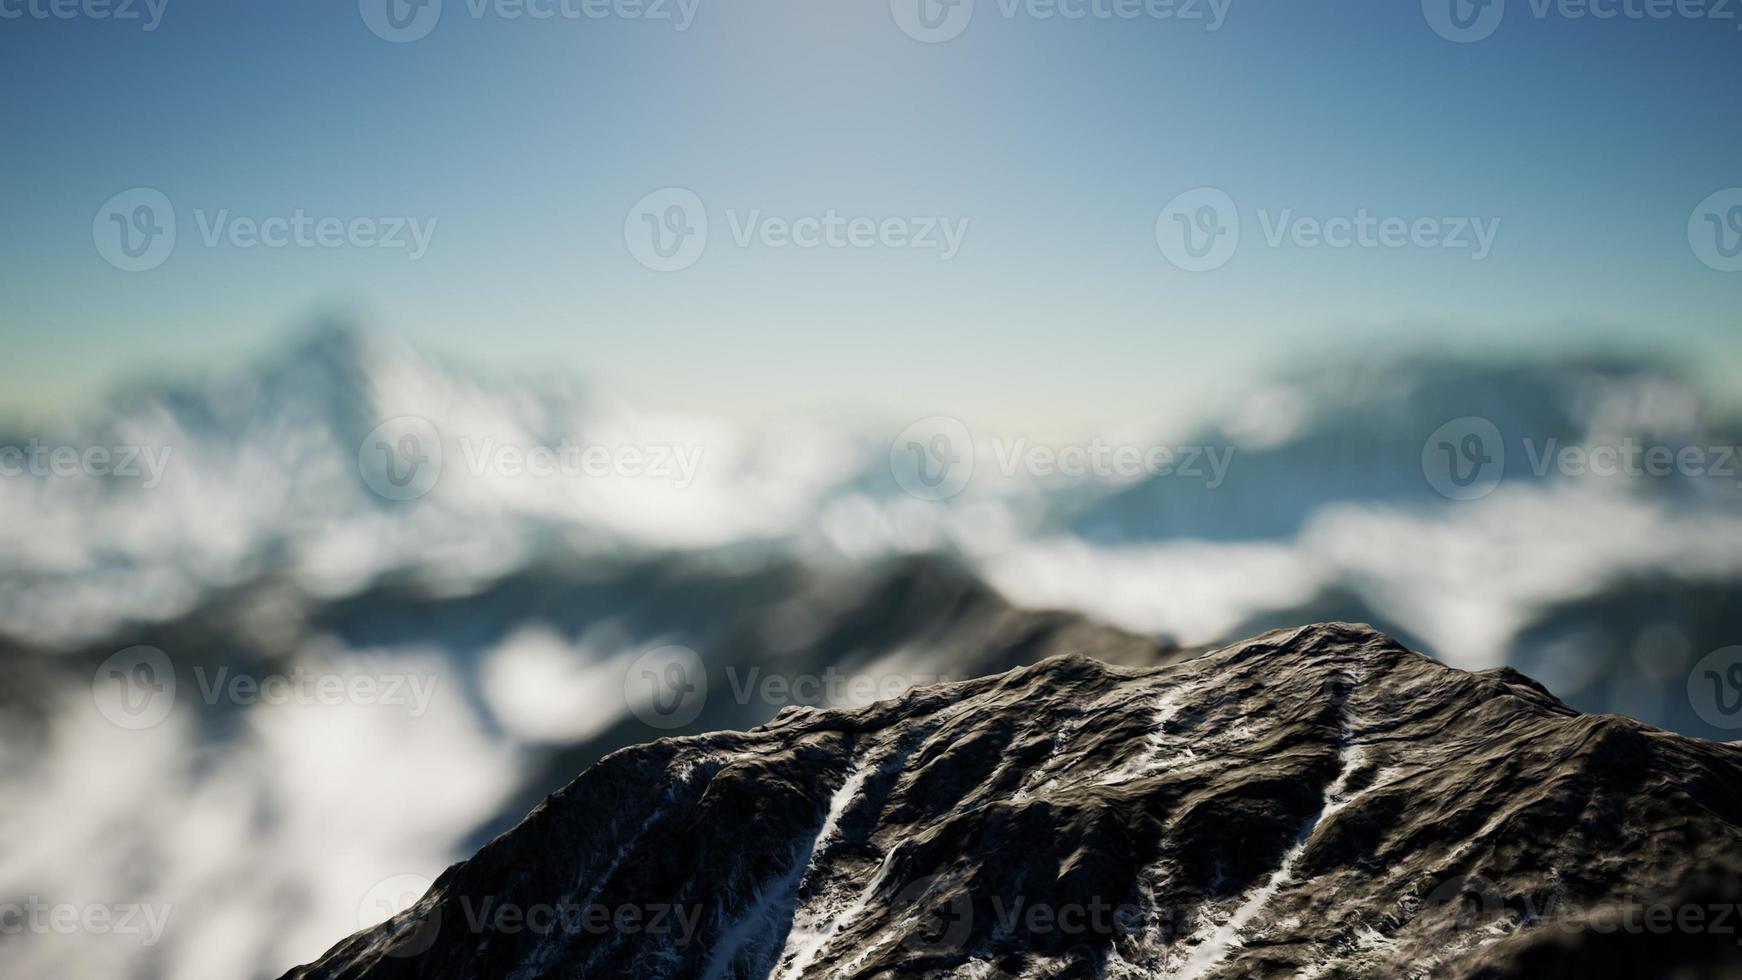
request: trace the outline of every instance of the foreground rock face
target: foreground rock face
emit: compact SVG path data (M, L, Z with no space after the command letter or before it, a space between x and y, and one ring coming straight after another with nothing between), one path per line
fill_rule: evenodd
M1742 977L1742 747L1679 737L1617 717L1580 715L1516 672L1463 673L1411 652L1367 627L1330 624L1268 634L1173 666L1137 671L1066 656L977 681L931 687L856 711L789 710L761 729L656 742L614 753L441 880L404 915L345 941L291 978L521 978L1228 977Z

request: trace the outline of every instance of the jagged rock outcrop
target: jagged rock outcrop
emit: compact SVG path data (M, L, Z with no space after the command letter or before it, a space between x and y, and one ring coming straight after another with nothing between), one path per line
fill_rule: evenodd
M1677 736L1620 717L1580 715L1516 671L1466 673L1439 664L1366 627L1333 624L1278 631L1168 667L1128 670L1074 655L849 711L790 709L762 728L655 742L614 753L534 810L522 824L450 870L404 915L345 941L289 978L456 978L1297 977L1741 977L1742 747Z

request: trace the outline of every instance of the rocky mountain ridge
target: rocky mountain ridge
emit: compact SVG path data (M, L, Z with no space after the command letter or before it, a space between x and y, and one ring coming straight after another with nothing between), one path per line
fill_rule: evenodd
M1364 626L1329 624L1268 633L1173 666L1129 670L1070 655L969 682L937 685L853 711L790 709L762 728L653 742L611 754L469 860L450 869L404 914L347 940L287 980L354 978L613 977L731 978L1016 977L1286 977L1735 976L1742 967L1733 917L1742 862L1742 747L1669 734L1621 717L1581 715L1514 670L1467 673L1441 665Z

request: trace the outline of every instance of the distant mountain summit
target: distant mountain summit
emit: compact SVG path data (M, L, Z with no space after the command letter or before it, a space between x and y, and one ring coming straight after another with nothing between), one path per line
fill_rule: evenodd
M1581 715L1514 670L1464 673L1414 653L1370 627L1330 624L1271 632L1172 666L1131 670L1068 655L979 680L928 687L857 710L790 709L760 729L654 742L612 754L441 879L405 913L345 941L287 978L757 978L1715 977L1739 976L1737 900L1742 898L1742 747L1675 736L1620 717Z
M1463 359L1449 354L1420 354L1319 363L1262 379L1229 399L1193 437L1200 446L1237 445L1239 454L1225 481L1213 487L1166 477L1149 478L1111 495L1074 519L1070 530L1091 541L1110 544L1182 538L1243 541L1290 537L1330 506L1383 505L1435 510L1449 502L1424 476L1424 447L1437 453L1446 425L1478 419L1497 478L1518 485L1552 481L1555 452L1589 442L1696 445L1735 439L1734 420L1705 397L1691 379L1671 368L1591 358L1506 364ZM1659 480L1655 489L1696 499L1736 500L1735 486L1717 481ZM1463 458L1462 438L1449 439L1460 469L1481 460Z

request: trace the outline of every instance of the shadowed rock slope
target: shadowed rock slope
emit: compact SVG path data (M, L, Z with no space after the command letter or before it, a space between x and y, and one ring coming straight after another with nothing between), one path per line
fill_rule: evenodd
M669 978L1086 977L1741 977L1742 747L1667 734L1621 717L1580 715L1517 672L1464 673L1414 653L1368 627L1332 624L1274 632L1167 667L1126 670L1073 655L851 711L788 710L762 729L658 741L613 753L533 811L522 824L450 870L406 914L345 941L291 978Z

